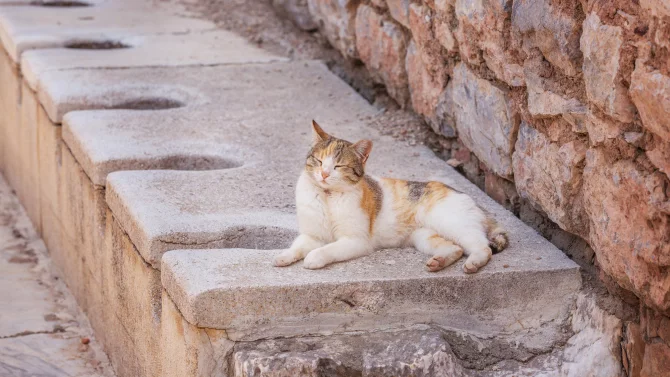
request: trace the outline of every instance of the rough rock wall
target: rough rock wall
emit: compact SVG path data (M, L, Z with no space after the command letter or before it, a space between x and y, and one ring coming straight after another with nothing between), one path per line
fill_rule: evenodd
M630 366L631 375L658 375L653 368L670 367L670 341L663 336L670 325L670 81L670 0L310 0L293 2L291 14L309 15L334 48L349 58L362 61L375 79L400 106L413 109L438 133L453 139L452 158L470 178L481 185L490 195L524 217L524 209L514 208L517 202L531 203L526 212L544 214L564 231L585 240L595 253L595 262L605 274L604 278L640 298L642 318L661 318L665 332L647 328L628 330L631 350L623 354L640 358L639 365Z

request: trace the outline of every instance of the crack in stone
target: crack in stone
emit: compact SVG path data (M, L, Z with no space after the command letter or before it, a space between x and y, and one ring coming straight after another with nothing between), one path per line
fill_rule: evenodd
M45 330L41 331L32 331L28 330L20 332L15 334L3 336L0 336L0 339L10 339L33 335L48 334L54 334L61 333L65 332L65 329L61 327L55 327L53 330L49 331Z

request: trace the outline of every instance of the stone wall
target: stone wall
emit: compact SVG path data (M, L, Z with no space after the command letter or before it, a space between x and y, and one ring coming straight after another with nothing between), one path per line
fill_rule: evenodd
M595 253L595 262L606 281L614 281L616 290L640 300L642 326L632 323L626 330L628 342L623 346L624 363L631 376L660 376L670 370L670 318L670 47L670 0L305 0L272 2L306 31L318 27L333 47L352 60L359 60L368 68L371 76L400 106L420 114L435 132L452 139L451 162L493 197L527 220L546 217L566 235L585 240Z

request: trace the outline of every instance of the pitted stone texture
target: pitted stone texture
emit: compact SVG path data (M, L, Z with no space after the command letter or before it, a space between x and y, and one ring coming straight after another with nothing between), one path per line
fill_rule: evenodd
M54 48L27 51L22 55L21 66L24 78L33 90L37 90L37 84L41 75L49 71L80 68L99 68L157 66L211 65L218 64L261 63L286 60L250 45L245 39L229 32L216 30L183 34L166 34L126 37L117 40L130 47L121 49L97 50Z
M376 82L384 84L390 96L403 107L409 102L408 79L405 68L405 57L407 52L406 37L401 27L387 20L371 7L362 4L358 9L356 20L356 44L360 58L365 64Z
M123 38L142 35L196 32L215 28L214 24L210 22L182 16L174 15L180 8L174 4L164 5L149 2L126 0L119 1L115 0L88 7L35 7L29 6L3 7L0 17L0 42L14 62L19 62L21 54L25 50L64 47L70 42L85 41L117 41Z
M418 113L424 116L431 126L436 132L440 131L441 126L436 113L437 106L448 79L446 75L431 73L421 56L421 54L415 42L412 40L409 45L405 62L408 77L412 108Z
M405 27L408 28L410 27L409 20L409 8L411 3L410 0L386 0L390 15L398 22Z
M344 55L353 58L358 58L358 53L356 49L355 24L356 15L360 0L308 0L309 10L315 21L321 28L323 32L331 44Z
M584 59L583 66L583 72L587 96L590 101L607 114L617 120L624 122L631 122L635 114L635 108L630 100L626 89L621 81L619 73L621 53L623 42L623 33L620 27L604 25L596 13L592 13L585 20L583 26L583 32L580 40L580 44Z
M504 177L509 177L512 173L512 164L511 157L519 126L519 117L509 98L506 90L478 77L461 62L454 70L452 81L454 87L446 94L452 96L454 116L460 140L497 174Z
M582 171L588 146L585 142L575 140L562 144L552 142L549 138L533 128L528 124L522 121L513 156L513 163L515 183L518 191L521 196L528 199L546 213L552 221L556 222L561 228L584 237L588 237L588 222L581 203Z
M345 377L358 376L364 377L395 376L415 377L444 376L459 377L465 375L449 345L438 330L417 330L401 332L382 332L360 335L333 336L326 338L314 338L281 339L239 344L234 354L235 376L244 377L258 376L277 377L288 377L337 376Z
M512 5L512 0L456 0L454 5L458 26L455 36L459 43L459 49L462 60L474 65L482 65L482 59L498 78L511 86L524 86L523 70L520 64L505 48L509 43L508 31Z
M580 119L584 117L587 109L580 101L574 98L569 98L562 94L556 93L547 88L550 84L547 79L540 76L539 72L542 66L542 62L537 59L527 59L524 66L524 72L528 93L528 110L530 114L536 117L546 117L563 116L568 121L579 118Z
M670 217L667 212L668 200L662 189L667 179L661 172L649 173L640 170L631 160L621 160L613 163L607 160L603 152L599 150L588 150L584 175L584 206L590 218L590 240L602 268L622 286L634 292L649 306L654 307L665 313L670 313L670 299L667 294L670 288L670 275L667 270L670 260Z
M658 17L670 16L670 4L665 0L641 0L640 3L641 7L650 11L651 14Z
M523 0L513 2L512 15L512 23L513 31L520 34L521 38L525 39L525 49L537 47L549 62L563 71L565 75L574 76L580 72L582 68L578 65L581 57L580 44L581 26L576 20L576 11L581 6L578 0L572 0L562 3L560 11L550 0Z
M637 62L635 70L632 75L632 80L630 90L630 94L640 114L644 126L667 142L670 142L670 77L664 75L658 71L653 71L647 67L641 62Z

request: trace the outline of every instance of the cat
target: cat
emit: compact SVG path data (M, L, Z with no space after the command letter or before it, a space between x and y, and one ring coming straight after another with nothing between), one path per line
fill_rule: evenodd
M427 271L439 271L459 260L464 253L468 256L464 265L465 273L473 273L488 263L492 255L492 248L501 252L508 244L508 234L468 196L440 182L418 182L387 178L376 178L365 174L365 165L372 149L371 140L363 140L353 143L328 135L316 122L312 121L313 142L296 187L296 202L300 233L288 250L283 251L275 257L273 264L278 267L287 266L303 259L305 269L318 269L333 263L346 261L366 255L378 249L412 246L431 257L426 264Z

